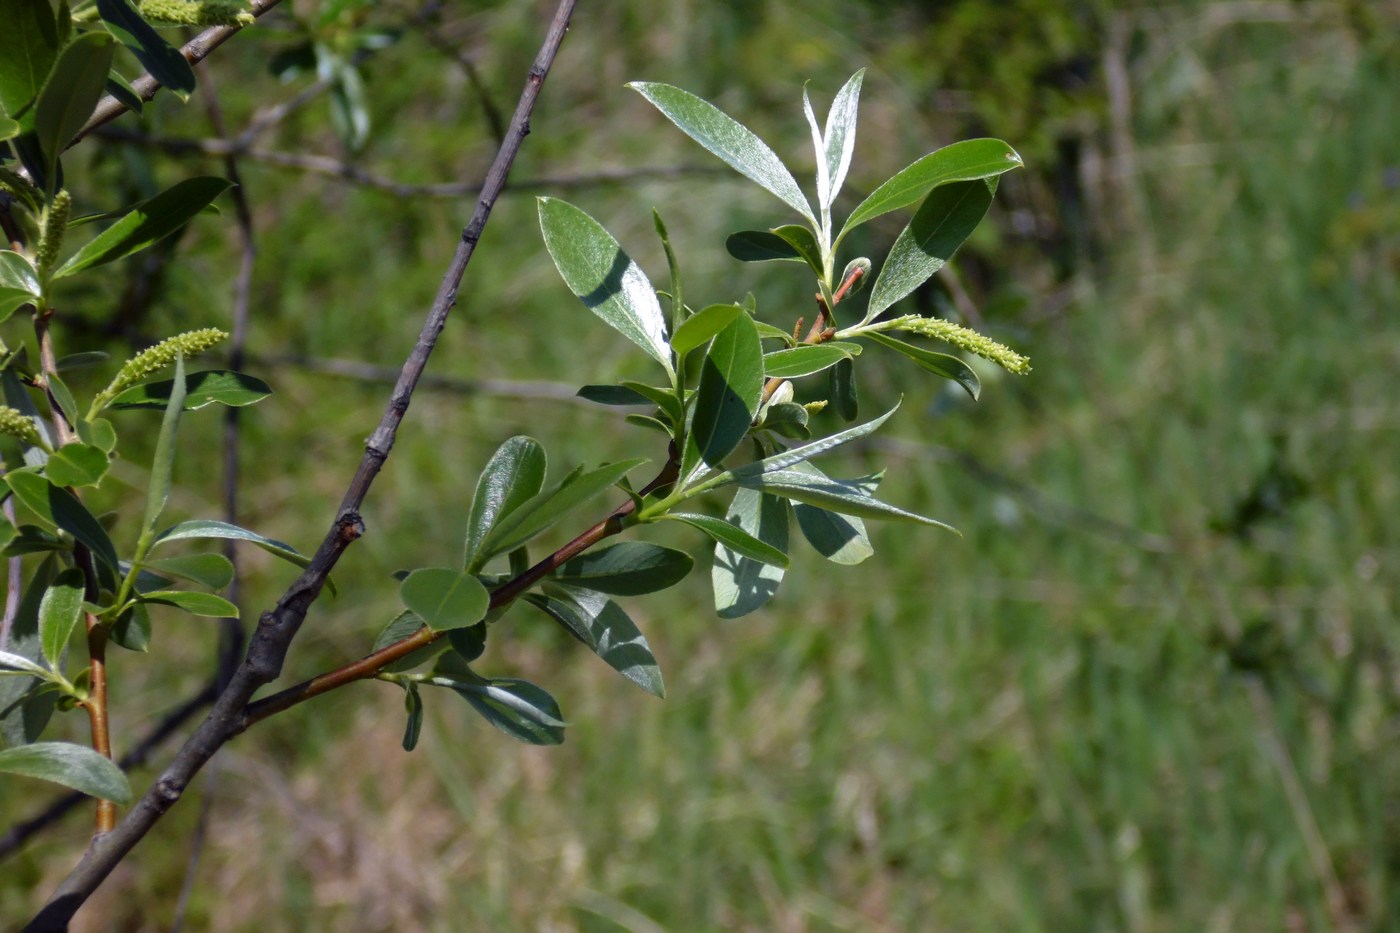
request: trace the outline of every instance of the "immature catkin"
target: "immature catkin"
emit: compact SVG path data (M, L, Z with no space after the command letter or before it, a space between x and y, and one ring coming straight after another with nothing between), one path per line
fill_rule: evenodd
M127 388L139 384L155 373L174 363L178 354L188 358L208 349L227 337L227 333L217 328L207 328L188 332L166 339L142 352L124 364L108 388L100 396L109 399Z
M140 0L139 9L143 18L152 23L164 26L215 26L219 25L244 26L251 25L255 19L241 0Z
M1026 374L1031 371L1030 360L1006 346L978 332L946 320L909 315L890 322L890 329L902 330L939 339L996 363L1015 374Z
M56 263L68 222L71 208L71 196L67 190L62 190L56 194L44 214L41 234L36 252L36 260L35 264L41 279L46 279L49 272Z
M14 437L29 445L37 446L41 444L40 436L31 419L18 410L8 406L0 406L0 433Z

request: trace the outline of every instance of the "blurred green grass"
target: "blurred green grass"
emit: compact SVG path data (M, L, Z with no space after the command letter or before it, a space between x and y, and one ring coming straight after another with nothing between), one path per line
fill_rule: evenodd
M1033 357L1032 376L990 380L977 406L903 368L881 368L861 385L867 412L906 397L887 440L831 464L840 473L889 464L882 496L957 524L965 538L879 526L871 562L837 570L803 553L768 610L734 623L713 618L703 572L673 592L627 604L660 656L670 693L663 703L642 695L522 608L492 637L486 670L529 677L557 695L571 724L564 747L526 750L497 735L453 698L433 696L422 748L403 755L399 691L373 684L326 697L260 726L224 754L187 924L198 929L1270 930L1387 929L1397 922L1396 586L1396 305L1400 242L1394 29L1365 33L1342 4L1189 4L1164 13L1088 4L1064 15L1027 0L1015 30L987 4L955 3L957 22L907 6L769 3L583 6L513 176L522 179L628 166L709 164L620 85L631 78L671 81L712 97L804 166L800 82L823 100L855 67L870 66L852 184L863 188L969 128L1005 137L1044 166L1004 185L990 224L956 265L988 327ZM245 162L260 240L251 351L264 357L304 354L398 366L470 205L411 201ZM370 532L340 564L341 599L317 604L288 666L295 678L360 655L396 605L392 569L454 561L477 470L501 438L525 431L545 442L555 468L643 451L653 438L576 404L422 392L365 510ZM584 383L644 372L642 363L568 296L540 246L529 192L502 198L431 367L437 375ZM322 533L387 389L272 364L250 366L279 392L246 417L247 525L308 548ZM778 222L777 203L722 174L559 192L598 216L658 279L664 266L647 210L666 216L695 301L726 300L751 289L774 324L806 310L803 281L731 263L719 245L732 228ZM370 64L376 133L364 160L399 179L426 181L479 175L493 148L461 76L409 37ZM98 894L86 928L159 929L173 918L200 787ZM205 675L213 632L159 619L158 659L116 659L116 734L134 736ZM234 248L231 222L202 219L143 325L151 334L224 320ZM497 4L449 22L503 106L513 99L540 30L540 6ZM87 827L75 816L0 873L0 902L22 914L66 872ZM221 90L235 127L260 103L289 95L262 68L278 37L221 49ZM217 423L190 418L177 507L204 516L217 511ZM999 47L946 36L993 37L1013 54L1044 46L1089 76L1080 92L1045 90L1047 63L986 60ZM1100 83L1117 16L1127 17L1132 109L1115 114ZM275 148L335 151L322 111L312 106L279 128ZM249 617L286 584L284 569L250 555ZM204 134L197 109L162 106L152 120L163 134ZM28 813L34 786L0 788L3 813ZM1051 168L1067 137L1098 156L1065 169ZM193 169L150 157L165 184ZM965 56L966 74L921 52ZM1070 190L1090 220L1076 229Z

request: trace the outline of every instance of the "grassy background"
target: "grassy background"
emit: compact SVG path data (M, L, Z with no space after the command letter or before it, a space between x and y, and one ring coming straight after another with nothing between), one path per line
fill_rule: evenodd
M516 610L494 635L482 669L539 681L558 697L572 726L560 749L519 748L450 698L432 695L421 749L402 754L400 692L386 684L357 687L300 707L241 738L97 895L82 929L166 929L172 922L201 805L210 819L185 923L192 929L892 930L1384 930L1400 922L1396 643L1397 365L1400 197L1395 3L988 4L732 3L582 4L513 177L559 179L605 169L715 165L620 85L633 78L674 82L716 100L809 172L799 87L810 77L819 109L853 69L869 66L852 185L859 193L935 146L979 132L1009 139L1031 167L1005 181L991 218L956 262L957 282L918 297L929 311L956 305L1035 360L1028 379L990 378L977 405L899 365L865 365L866 411L906 399L882 440L832 461L846 475L887 464L883 498L955 523L966 537L876 526L876 557L858 568L834 568L799 548L782 593L766 610L734 623L714 619L703 571L674 591L626 604L656 648L670 687L664 703L645 697L527 611ZM306 548L318 540L387 394L385 386L315 373L291 356L399 365L471 204L394 196L245 160L260 243L250 346L278 397L247 413L245 524ZM397 605L392 569L455 561L476 472L500 439L525 431L545 442L555 466L662 451L603 409L477 392L423 391L365 510L370 533L340 564L341 599L317 604L289 663L289 679L359 656ZM454 378L600 382L645 373L645 362L569 297L540 246L530 190L501 200L430 371ZM659 281L664 268L648 209L666 216L695 302L727 300L753 289L765 318L780 325L807 311L806 284L783 269L739 267L720 248L727 231L782 222L777 203L731 175L708 173L600 187L545 186L597 215ZM480 104L460 70L411 32L366 63L374 130L362 164L402 181L478 178L493 152ZM122 279L72 295L73 350L90 330L129 340L227 320L236 241L230 216L196 223L147 308L113 325ZM212 662L212 631L176 617L158 620L157 660L120 655L113 674L118 750L198 684ZM538 41L546 4L498 4L448 11L440 25L508 111ZM212 59L231 125L296 92L265 73L267 57L296 38L278 13ZM88 821L74 816L0 870L0 917L18 920L68 871ZM160 185L218 165L108 143L93 147L91 200L121 203L114 179L145 171ZM217 418L189 419L176 507L193 515L217 514ZM259 143L280 151L338 151L319 99ZM288 582L283 568L251 555L245 613L253 618ZM165 103L147 117L151 133L207 135L199 108ZM332 40L410 15L389 5L321 27ZM5 782L0 802L8 821L38 805L37 784ZM856 247L879 254L900 226L875 223ZM119 475L140 486L142 457L132 454Z

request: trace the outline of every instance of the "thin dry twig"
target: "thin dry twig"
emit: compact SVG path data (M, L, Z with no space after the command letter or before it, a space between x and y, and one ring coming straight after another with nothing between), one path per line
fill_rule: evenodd
M393 447L397 431L441 331L457 301L459 285L529 127L529 119L568 26L576 0L561 0L536 60L530 69L508 133L490 170L475 212L463 234L419 335L377 428L366 443L365 453L337 511L336 518L308 566L272 609L262 615L245 657L210 712L162 774L111 832L94 840L73 872L60 884L44 907L25 929L29 931L65 930L72 917L113 869L180 798L194 777L216 752L236 734L243 721L243 711L255 692L278 677L293 639L341 555L365 531L359 508Z

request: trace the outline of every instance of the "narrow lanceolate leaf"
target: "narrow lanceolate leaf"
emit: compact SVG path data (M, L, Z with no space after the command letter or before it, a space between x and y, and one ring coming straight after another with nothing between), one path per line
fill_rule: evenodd
M167 42L142 17L131 0L97 0L98 13L110 31L125 45L152 76L163 86L172 90L183 102L196 87L195 72L182 53Z
M826 170L829 181L828 193L822 203L822 207L829 207L841 190L851 161L856 135L858 104L864 73L862 68L854 74L840 90L833 101L827 117L823 138L825 153Z
M844 421L851 422L857 418L859 413L858 395L854 374L854 363L850 360L843 360L835 364L829 372L829 397L833 408Z
M664 315L652 285L641 269L621 248L617 241L592 217L568 202L551 198L539 198L538 211L546 247L568 287L592 311L663 365L669 373L672 369Z
M702 368L695 406L692 429L696 445L706 463L717 466L744 438L757 411L763 384L763 358L760 340L751 318L746 314L737 317L714 338Z
M819 204L824 208L830 204L831 199L829 166L825 157L825 146L822 130L815 115L807 88L803 87L803 111L809 125L814 147L816 166L816 183Z
M87 268L117 260L147 247L182 227L232 185L228 180L215 177L196 177L179 182L167 190L139 204L68 259L54 274L55 278L69 275Z
M716 612L722 618L730 619L742 617L761 607L775 595L785 573L784 566L764 559L757 559L732 546L733 542L716 541L712 567L712 583ZM725 520L748 536L761 542L773 551L785 555L788 547L788 505L782 499L753 490L740 488L737 492Z
M421 568L409 574L400 584L400 594L406 608L415 614L435 632L446 631L475 624L484 618L489 607L490 596L476 576L449 568Z
M688 92L667 84L643 82L634 82L628 85L639 92L680 129L705 148L739 172L757 183L815 223L810 206L794 178L775 153L754 133L708 102Z
M56 671L61 670L63 652L82 615L82 606L84 594L84 581L81 571L76 568L72 568L60 574L49 586L45 593L39 609L39 629L44 657L50 668Z
M713 516L695 513L672 513L665 514L661 518L679 521L701 530L717 543L743 557L785 569L789 563L788 554L745 531L735 520L727 520Z
M773 228L771 233L791 245L815 273L819 277L824 274L821 250L815 235L809 227L795 224Z
M857 517L841 514L803 503L796 503L793 508L800 530L811 546L827 559L837 564L851 565L860 563L874 554L863 520ZM824 478L824 474L808 461L792 467L797 471ZM873 495L875 483L871 483L868 491Z
M873 288L863 323L874 319L881 312L916 289L941 268L980 223L992 201L992 193L986 182L975 181L955 182L935 189L926 199L892 247Z
M860 352L859 344L826 343L817 345L801 346L772 352L764 355L764 372L769 377L792 379L822 371L842 360L851 358Z
M936 187L952 182L992 178L1023 165L1020 156L1002 140L984 138L958 142L926 155L895 175L872 192L849 216L842 231L842 237L859 225L873 218L915 203Z
M896 339L882 333L873 333L865 335L876 342L908 357L925 370L956 382L976 401L980 394L980 380L976 373L966 362L954 355L927 350Z
M39 93L57 55L60 44L51 5L30 0L0 0L0 22L5 25L0 31L0 110L11 115L18 115Z
M768 472L785 469L872 433L894 414L899 407L898 402L890 411L873 420L801 446L741 466L725 475L727 482Z
M272 394L270 387L260 379L239 372L211 370L187 374L184 380L184 411L193 411L215 403L231 407L244 407L258 402ZM120 393L104 407L111 409L165 409L175 385L172 379L145 383L130 388Z
M183 354L176 354L173 389L167 404L156 443L148 484L146 509L143 526L147 532L154 530L166 503L172 479L179 424L184 405L185 375Z
M642 457L605 465L591 471L577 470L559 484L540 493L522 505L506 519L497 523L482 544L481 553L491 556L513 550L548 528L578 507L617 484L630 470L648 461Z
M726 249L732 257L742 262L761 262L777 260L803 262L803 258L796 248L784 238L768 231L739 231L726 238Z
M51 482L58 486L75 487L97 484L106 475L109 465L108 455L101 448L81 443L70 443L59 449L49 456L44 470Z
M140 600L144 603L153 603L173 606L193 615L214 618L239 618L239 608L231 602L214 594L190 591L165 590L140 594Z
M665 697L664 683L659 667L646 639L631 619L616 603L600 593L586 589L548 585L543 593L526 594L526 601L545 612L582 643L630 681L657 697Z
M51 189L59 156L91 115L104 91L107 75L110 70L115 46L111 36L101 32L90 32L77 37L59 54L35 105L34 128L45 162L49 184Z
M683 355L703 345L732 322L737 317L745 312L741 306L734 304L715 304L706 307L687 318L676 330L675 334L671 336L671 346L678 356Z
M868 482L859 480L839 480L815 476L794 470L779 470L738 479L740 485L846 515L868 518L916 523L945 528L956 533L955 529L939 521L900 509L876 499L867 492Z
M480 548L494 526L539 493L543 487L547 466L546 454L539 442L527 436L517 436L509 439L498 448L487 463L479 479L468 517L463 568L474 573L485 561Z
M76 744L55 742L38 742L0 751L0 772L37 778L61 785L90 796L111 800L121 805L129 804L132 796L127 778L113 762L90 748Z
M644 542L623 542L603 549L584 553L565 562L556 571L553 578L558 583L585 588L614 595L641 595L662 590L679 583L691 570L694 560L685 552Z
M143 561L142 568L163 576L174 577L192 581L212 590L220 590L232 581L234 574L234 568L231 562L221 554L209 553Z
M72 494L52 484L48 479L33 472L33 467L9 472L6 479L15 496L46 524L63 530L88 547L91 552L115 571L118 566L117 553L107 533L95 516Z
M174 541L192 539L229 539L246 541L303 569L310 561L289 545L231 524L210 520L192 520L177 524L160 533L155 540L156 545Z
M503 678L477 683L455 681L441 684L438 678L432 678L425 683L450 687L465 699L494 726L506 734L520 741L536 745L554 745L562 743L565 723L557 703L546 691L523 680Z
M46 679L50 678L50 671L35 661L16 653L5 651L0 651L0 675L13 674L21 674L27 676L36 676Z
M405 751L413 751L418 743L421 733L423 718L423 706L418 686L412 682L408 682L403 685L405 690L405 706L407 717L404 735L402 741L402 746Z

